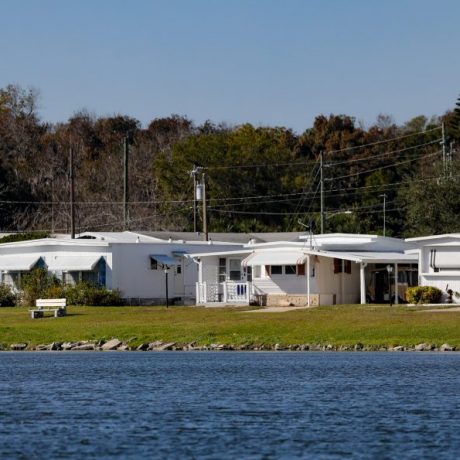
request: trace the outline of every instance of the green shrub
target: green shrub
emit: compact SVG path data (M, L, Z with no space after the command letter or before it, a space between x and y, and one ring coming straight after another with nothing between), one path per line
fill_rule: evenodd
M121 297L121 293L117 290L108 290L107 288L84 282L69 286L51 286L46 292L46 296L49 298L67 298L67 305L82 306L119 306L124 304L123 300Z
M48 293L49 289L60 285L60 281L55 276L50 274L44 268L36 268L24 277L22 283L22 303L27 306L35 306L35 301L40 298L49 298Z
M35 301L39 298L67 298L67 305L82 306L120 306L124 304L120 291L116 290L112 290L86 282L77 283L76 285L63 285L55 276L50 274L44 268L37 268L24 277L22 285L23 290L22 295L22 303L27 306L35 306Z
M442 291L436 287L428 286L416 286L414 287L410 287L407 291L407 299L409 303L417 304L438 303L442 300Z
M10 286L3 283L0 283L0 307L8 307L15 306L17 302L17 296L12 290Z

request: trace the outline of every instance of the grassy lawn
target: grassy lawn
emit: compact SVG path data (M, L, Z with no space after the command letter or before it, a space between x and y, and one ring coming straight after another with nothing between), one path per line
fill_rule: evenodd
M0 308L0 344L7 346L12 343L23 342L33 345L53 342L107 339L114 337L124 340L135 338L133 344L158 340L185 343L195 341L201 345L216 343L240 345L245 344L314 344L353 345L359 342L364 345L381 346L405 345L409 346L424 342L440 345L446 342L453 346L460 347L460 312L422 313L417 308L378 306L353 306L320 307L315 309L291 311L280 313L251 313L238 308L219 308L213 309L182 307L77 307L68 308L68 316L63 318L48 317L32 320L26 308Z

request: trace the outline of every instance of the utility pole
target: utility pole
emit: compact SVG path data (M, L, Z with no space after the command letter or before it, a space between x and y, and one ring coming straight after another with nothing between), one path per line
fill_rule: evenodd
M128 197L128 192L129 194L128 185L128 162L129 148L128 139L127 135L124 139L124 144L123 163L124 167L123 180L123 188L124 192L123 194L124 216L124 230L129 230L129 220Z
M445 126L443 121L441 126L442 132L442 142L441 140L442 148L443 167L444 177L448 176L447 175L447 168L446 153L446 149L445 130Z
M452 174L453 156L453 148L454 142L450 142L449 162L449 177L452 178Z
M324 232L324 188L323 167L323 153L321 150L320 155L320 226L321 234L325 233Z
M206 193L206 173L202 172L202 190L203 222L203 239L204 241L208 241L208 237L207 218L207 214Z
M383 236L386 236L386 199L387 195L385 193L378 196L383 197Z
M193 169L190 173L193 179L193 229L194 233L197 233L197 180L197 175L199 172L200 168L195 165L194 164Z
M73 155L73 147L71 146L69 150L69 165L70 187L70 215L71 225L70 223L71 231L71 239L75 239L75 213L74 190L74 171L73 164L74 160Z

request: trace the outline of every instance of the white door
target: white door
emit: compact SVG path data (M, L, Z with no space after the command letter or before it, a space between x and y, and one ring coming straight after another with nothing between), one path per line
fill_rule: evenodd
M183 296L184 294L184 274L183 270L184 266L183 261L184 263L183 257L176 257L177 263L177 264L174 268L174 295L177 296Z

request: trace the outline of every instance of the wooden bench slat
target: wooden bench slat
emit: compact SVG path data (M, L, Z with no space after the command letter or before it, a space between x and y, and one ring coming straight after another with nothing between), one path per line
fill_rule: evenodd
M65 298L63 299L37 299L36 302L36 306L39 307L66 307L66 300Z

